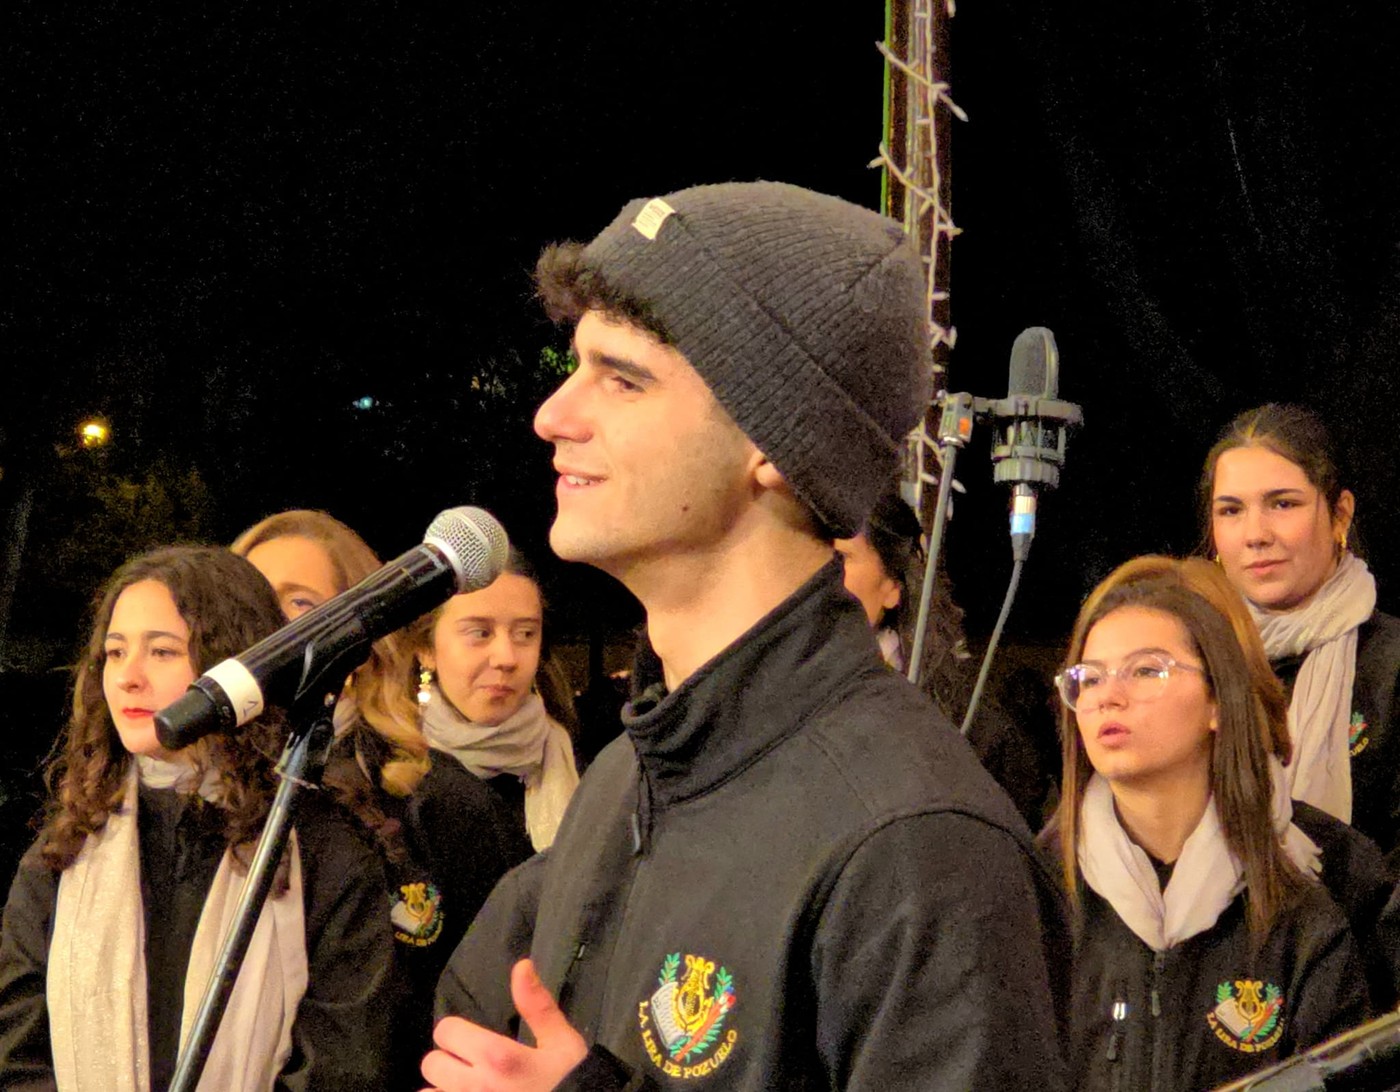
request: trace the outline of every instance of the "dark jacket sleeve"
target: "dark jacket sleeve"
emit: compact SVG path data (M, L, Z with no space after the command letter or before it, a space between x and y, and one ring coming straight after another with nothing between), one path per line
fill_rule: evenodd
M529 955L548 855L548 851L538 854L505 875L496 886L444 968L438 984L435 1009L437 1018L456 1014L501 1034L515 1036L518 1030L518 1019L511 999L509 985L510 971L515 962Z
M1378 611L1359 629L1352 711L1364 721L1352 748L1353 808L1351 822L1372 838L1386 855L1392 872L1400 873L1400 684L1400 619Z
M1365 974L1349 928L1338 920L1332 928L1305 938L1293 990L1294 996L1300 999L1292 1015L1292 1036L1295 1051L1304 1051L1366 1021L1373 1013L1365 983Z
M58 875L42 864L35 849L31 848L20 864L10 889L0 929L0 1087L10 1092L51 1092L56 1088L49 1037L46 997L47 954L52 915L56 900Z
M835 1089L856 1090L1030 1088L1050 1092L1066 1087L1055 1012L1050 934L1059 932L1060 921L1047 928L1040 918L1045 894L1029 850L1008 833L967 815L939 814L896 820L865 841L851 857L826 903L817 928L812 970L817 1044Z
M308 806L297 822L303 872L309 982L293 1028L293 1052L276 1086L289 1092L378 1092L386 1086L392 1016L400 997L388 917L385 911L385 882L378 856L346 819L328 805Z
M1348 919L1358 953L1364 963L1372 1002L1376 1010L1391 1010L1400 999L1400 902L1396 898L1396 887L1377 844L1350 826L1305 802L1293 801L1293 822L1321 849L1322 884Z
M650 1092L661 1087L648 1074L637 1073L602 1046L595 1044L585 1058L556 1088L556 1092Z
M1385 745L1375 749L1383 756L1382 764L1390 763L1389 778L1379 777L1386 809L1388 825L1372 834L1385 856L1390 874L1400 877L1400 764L1395 761L1400 752L1400 701L1400 680L1396 677L1400 668L1400 624L1391 618L1390 637L1387 654L1368 666L1367 677L1357 683L1368 688L1368 703L1377 709L1372 715L1378 722L1375 731L1382 736ZM1363 666L1358 663L1358 673Z

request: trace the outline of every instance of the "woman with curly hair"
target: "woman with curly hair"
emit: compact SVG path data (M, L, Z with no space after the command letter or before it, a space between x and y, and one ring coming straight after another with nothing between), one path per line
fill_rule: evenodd
M495 793L446 754L430 748L418 725L418 708L404 682L413 662L402 631L375 640L368 659L348 679L335 710L336 738L323 779L327 787L373 834L383 859L388 898L383 901L394 935L397 960L409 987L397 1023L391 1088L419 1088L418 1062L431 1045L432 1001L440 971L499 877L530 854L530 846L516 830L511 814ZM231 546L268 578L288 618L296 618L382 568L378 556L353 529L323 511L291 509L266 518L240 535Z
M1347 920L1319 880L1319 848L1295 823L1283 768L1290 756L1283 693L1244 605L1218 567L1201 559L1140 558L1120 566L1089 595L1075 624L1065 668L1055 679L1064 703L1062 801L1045 839L1057 849L1075 917L1070 1054L1075 1088L1192 1089L1214 1087L1314 1045L1368 1017L1366 981Z
M286 737L285 723L275 711L263 714L236 734L211 736L173 753L161 746L152 719L206 669L254 644L284 623L276 599L256 569L221 548L168 547L137 557L115 571L100 596L86 652L76 671L72 711L60 752L48 771L50 798L40 836L23 860L12 885L0 934L0 1086L7 1088L84 1088L136 1092L167 1088L236 906L251 854L275 794L275 763ZM373 909L382 898L380 871L370 846L338 811L309 797L303 803L272 890L261 912L204 1071L203 1086L246 1092L279 1088L382 1088L388 1031L385 1001L393 989L391 941Z

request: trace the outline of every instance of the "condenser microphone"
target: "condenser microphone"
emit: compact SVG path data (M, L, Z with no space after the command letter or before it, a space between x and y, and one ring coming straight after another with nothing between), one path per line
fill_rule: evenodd
M365 659L373 641L418 618L454 594L482 589L494 581L504 567L509 547L504 530L495 518L480 508L460 507L441 512L429 527L423 542L346 591L321 604L237 656L218 663L193 682L187 693L154 717L157 736L165 749L175 751L210 733L231 731L258 716L267 704L288 704L321 688L324 694L338 693L346 674Z
M1022 331L1013 344L1009 368L1008 396L992 405L993 424L997 431L992 450L995 481L1012 484L1011 532L1014 556L1024 558L1034 535L1038 489L1057 487L1064 460L1067 426L1082 423L1082 412L1077 405L1058 401L1059 356L1053 333L1045 327L1032 327Z

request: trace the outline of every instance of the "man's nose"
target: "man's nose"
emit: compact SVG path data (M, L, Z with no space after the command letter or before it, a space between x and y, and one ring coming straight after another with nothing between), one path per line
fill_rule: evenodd
M583 386L579 371L575 371L540 406L534 418L534 429L537 435L549 442L564 440L579 441L587 438L588 430L583 418Z

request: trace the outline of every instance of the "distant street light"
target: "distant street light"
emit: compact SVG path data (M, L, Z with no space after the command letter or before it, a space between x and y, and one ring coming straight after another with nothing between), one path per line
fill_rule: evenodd
M86 448L100 447L108 442L110 434L109 426L101 420L91 419L80 424L78 431L82 445Z

